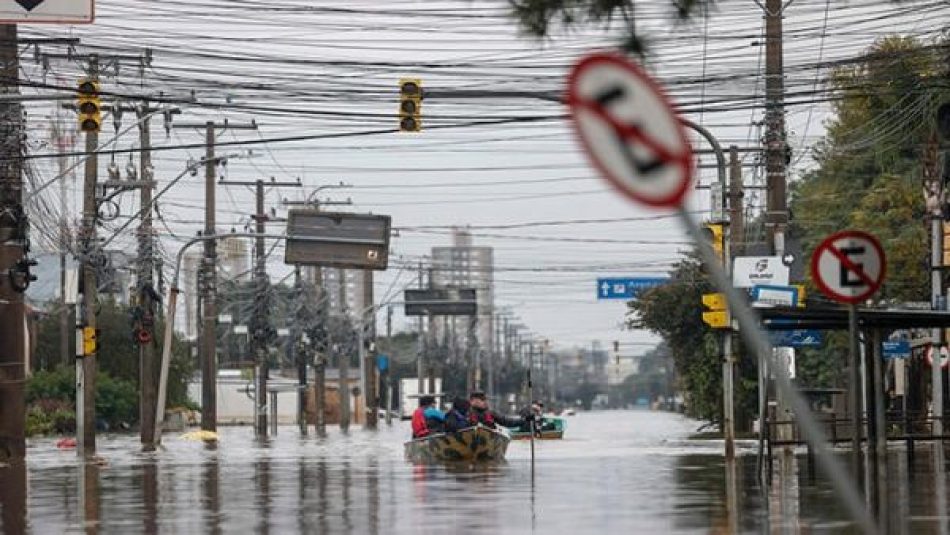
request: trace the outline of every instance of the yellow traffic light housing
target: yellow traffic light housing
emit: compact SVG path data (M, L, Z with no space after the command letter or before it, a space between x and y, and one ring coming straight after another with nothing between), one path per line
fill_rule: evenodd
M725 233L724 224L720 223L706 223L703 227L703 233L721 263L724 261L725 242Z
M399 128L401 132L416 132L421 131L421 104L423 96L423 91L420 79L400 79Z
M723 293L702 294L702 304L707 310L702 311L702 316L703 322L715 329L726 329L730 328L731 320L728 310L727 301Z
M95 354L97 350L97 338L98 330L93 327L83 327L82 332L83 351L81 352L85 356L90 356Z
M86 79L80 79L77 90L78 96L77 108L80 130L84 132L99 132L101 128L101 102L99 94L100 88L98 81Z

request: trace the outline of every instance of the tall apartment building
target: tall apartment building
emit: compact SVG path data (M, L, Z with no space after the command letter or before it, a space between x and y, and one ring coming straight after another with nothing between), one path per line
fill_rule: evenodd
M329 301L329 313L336 316L341 314L341 301L340 296L341 272L343 275L345 306L346 313L351 317L355 317L371 303L364 303L364 272L360 270L342 270L334 268L322 268L323 287Z
M434 288L475 288L478 304L478 322L476 336L480 349L485 352L489 352L493 349L494 331L491 319L494 311L493 300L493 273L494 267L492 247L474 247L471 233L459 227L452 232L453 245L446 247L432 247L432 272L431 283ZM469 317L453 317L446 320L450 327L450 332L455 332L461 346L466 344L465 335L468 331Z

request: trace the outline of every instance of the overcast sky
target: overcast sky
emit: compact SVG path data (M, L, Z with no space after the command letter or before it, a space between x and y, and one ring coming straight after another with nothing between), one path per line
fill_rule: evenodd
M619 197L593 171L570 132L563 106L540 99L502 97L462 98L458 90L514 90L559 96L571 65L582 55L612 42L610 34L597 29L559 33L543 43L520 35L503 2L361 1L332 2L253 0L219 1L98 0L94 25L78 26L21 26L21 37L79 37L83 42L77 51L138 56L145 46L153 50L153 63L141 73L136 62L123 61L117 77L107 72L102 89L128 95L158 94L182 99L194 93L198 103L185 105L175 122L257 121L258 131L223 131L219 142L347 134L351 137L220 147L219 154L253 150L253 156L229 160L227 179L301 178L306 188L269 190L267 202L281 213L280 198L299 198L319 186L343 181L352 188L322 192L321 198L352 199L354 210L390 214L397 229L389 271L377 277L376 296L397 299L403 287L415 283L414 267L433 246L449 245L452 225L471 225L476 245L494 246L496 253L496 305L509 308L532 331L560 346L589 345L592 340L648 343L657 340L647 333L621 330L625 304L596 301L595 281L598 276L661 275L687 246L684 234L670 214L648 210ZM688 24L673 23L668 2L638 3L638 26L652 48L647 64L689 118L710 128L723 145L759 146L763 75L762 17L752 0L719 3L715 11ZM792 179L810 164L805 152L822 134L828 107L822 90L829 63L851 58L887 32L901 32L932 41L950 12L946 2L895 3L865 0L841 2L801 0L790 3L785 16L785 60L790 141L794 151ZM164 222L157 225L166 259L174 257L183 239L203 227L203 176L187 176L159 201ZM396 128L397 80L416 76L433 95L423 103L423 131L418 134L379 132ZM229 187L218 190L219 230L242 229L255 205L250 189ZM29 50L21 59L24 74L30 81L73 86L81 70L78 63L52 58L46 71ZM188 160L200 158L202 148L155 151L153 158L160 185L181 173ZM29 105L31 152L46 155L51 108L42 104ZM37 243L54 234L58 214L57 187L44 193L45 206L33 207ZM155 147L203 143L203 131L174 128L168 136L157 119L151 131ZM762 185L762 170L754 168L755 154L744 155L746 184ZM267 267L276 281L289 274L278 246ZM690 208L702 218L710 203L704 191L690 196ZM39 160L36 169L40 183L55 176L53 161ZM68 181L70 216L79 217L77 182ZM126 195L120 204L123 218L136 209L135 195ZM763 198L753 192L746 197L751 214L762 208ZM137 147L136 130L118 140L118 148ZM490 118L527 120L504 125L472 125ZM716 178L713 169L701 169L696 179L704 185ZM116 244L131 251L135 235L127 231ZM114 135L110 119L100 139ZM101 230L105 233L124 221L121 217ZM124 169L129 156L120 155L116 162ZM101 178L110 159L103 157Z

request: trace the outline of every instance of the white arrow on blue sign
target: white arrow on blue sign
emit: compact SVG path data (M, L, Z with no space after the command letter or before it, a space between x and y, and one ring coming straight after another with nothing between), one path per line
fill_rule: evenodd
M598 299L632 299L638 297L641 292L668 283L670 279L662 277L626 277L622 278L597 278L597 293Z

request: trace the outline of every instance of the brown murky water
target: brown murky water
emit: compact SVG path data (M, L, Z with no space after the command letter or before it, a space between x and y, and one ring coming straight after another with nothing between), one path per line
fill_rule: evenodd
M58 451L50 439L32 441L27 466L0 468L3 533L286 533L421 534L542 533L546 535L600 533L802 533L855 531L826 484L809 480L803 456L777 467L772 487L764 493L756 482L753 444L742 444L734 478L728 478L719 442L686 440L697 424L678 415L640 411L583 413L569 419L565 440L538 442L534 482L531 477L529 443L511 443L507 464L480 469L410 465L403 460L402 445L408 434L408 423L398 422L375 433L354 429L346 437L331 429L328 438L300 437L296 428L282 427L278 436L263 443L255 440L251 428L223 428L217 450L166 434L165 451L155 454L138 453L137 436L102 436L99 451L106 465L79 464L73 451ZM909 468L902 454L893 454L890 468L889 533L946 533L950 524L945 499L940 502L930 457L922 450ZM729 514L728 499L736 499L735 514Z

